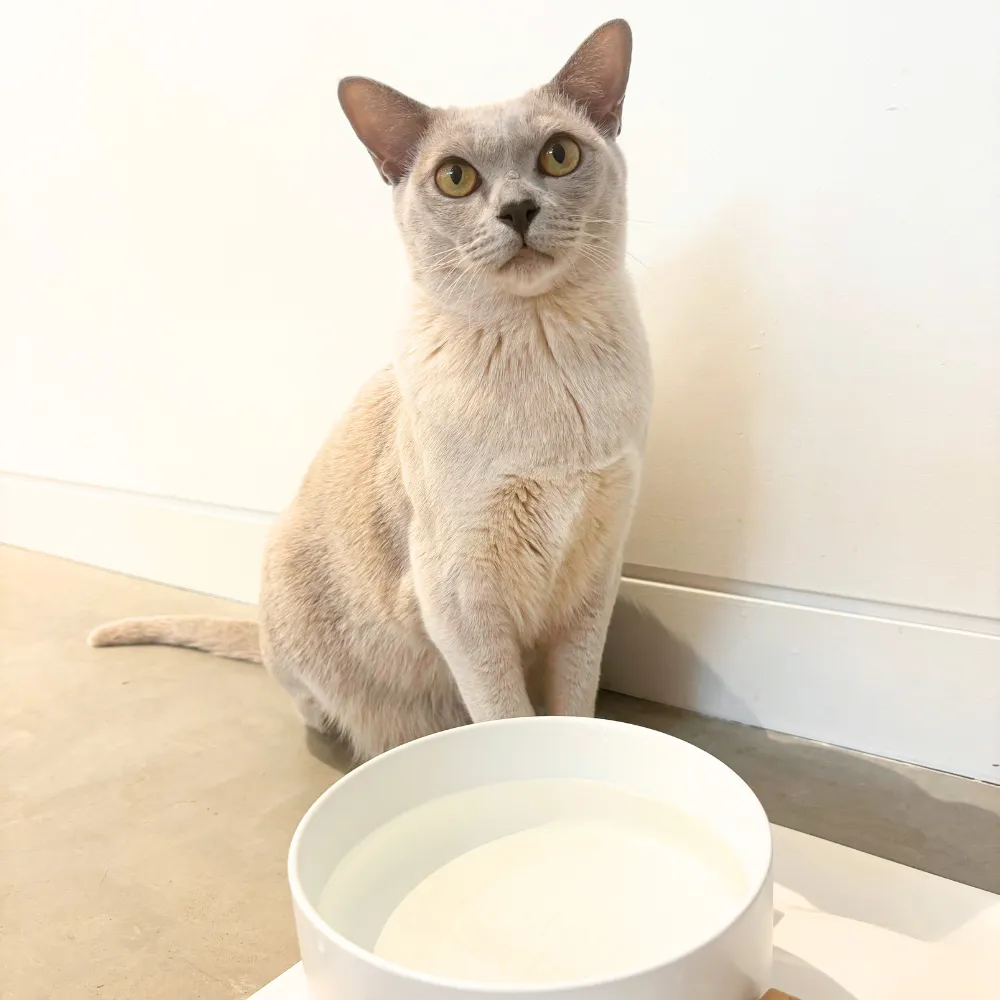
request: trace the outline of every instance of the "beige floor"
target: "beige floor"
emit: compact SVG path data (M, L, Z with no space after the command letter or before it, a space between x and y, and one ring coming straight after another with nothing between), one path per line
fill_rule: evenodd
M0 996L14 1000L235 998L247 996L297 960L284 877L285 848L299 817L337 775L307 751L301 726L286 699L261 669L183 651L151 648L92 650L83 641L90 627L113 614L213 612L247 614L247 608L12 549L0 548L0 852Z
M286 846L300 815L346 764L339 748L307 738L289 703L262 669L182 650L156 648L91 650L83 641L90 627L114 616L160 612L251 614L250 608L0 546L0 996L5 1000L228 1000L247 996L297 960L284 869ZM774 822L994 891L1000 891L1000 788L613 696L604 697L603 714L672 732L723 758L752 785Z

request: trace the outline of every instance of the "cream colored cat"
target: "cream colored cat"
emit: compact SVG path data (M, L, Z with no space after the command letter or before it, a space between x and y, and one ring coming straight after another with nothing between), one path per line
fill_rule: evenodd
M396 363L370 381L316 458L294 502L272 531L263 572L259 623L200 618L133 619L102 626L89 637L94 646L162 642L264 663L291 695L309 726L341 731L362 758L431 732L466 723L535 713L593 715L605 634L618 586L624 541L637 493L651 397L650 366L645 338L624 266L626 207L624 162L616 142L631 57L631 29L621 19L604 25L587 39L551 83L514 101L475 109L430 109L377 82L351 77L340 84L341 107L393 191L394 212L407 249L415 289L412 318Z

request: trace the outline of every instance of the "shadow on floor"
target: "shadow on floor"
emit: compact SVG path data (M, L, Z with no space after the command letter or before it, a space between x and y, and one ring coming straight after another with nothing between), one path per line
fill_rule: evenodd
M774 948L774 981L779 981L784 989L794 991L795 995L812 1000L857 1000L856 996L837 983L824 973L793 955L779 948Z
M317 760L343 775L348 773L357 766L357 762L347 742L336 733L321 733L310 727L304 727L306 749Z
M600 703L601 715L670 733L705 750L732 767L754 790L774 823L959 882L1000 894L1000 787L874 757L618 695L605 692ZM815 899L824 910L850 917L847 900ZM935 939L948 928L912 928L907 932L916 937Z

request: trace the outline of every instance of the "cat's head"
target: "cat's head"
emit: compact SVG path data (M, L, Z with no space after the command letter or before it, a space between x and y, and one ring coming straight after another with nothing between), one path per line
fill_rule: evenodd
M617 143L633 44L628 23L616 19L596 29L550 83L508 103L474 108L431 109L380 83L356 76L341 81L339 96L344 112L387 183L393 185L395 210L415 279L428 293L453 305L476 306L477 300L500 293L529 296L545 293L571 278L584 280L621 268L624 254L625 168Z

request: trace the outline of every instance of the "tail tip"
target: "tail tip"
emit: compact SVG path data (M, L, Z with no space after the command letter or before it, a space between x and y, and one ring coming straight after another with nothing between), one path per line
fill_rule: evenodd
M102 625L93 629L87 636L87 644L91 647L104 647L112 644L111 628L106 625Z

